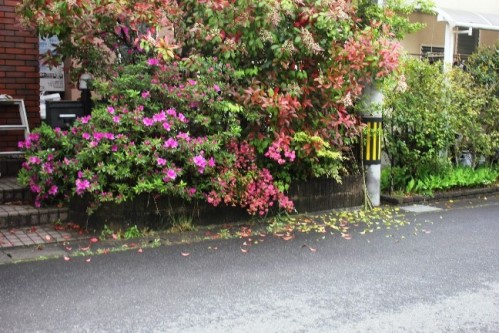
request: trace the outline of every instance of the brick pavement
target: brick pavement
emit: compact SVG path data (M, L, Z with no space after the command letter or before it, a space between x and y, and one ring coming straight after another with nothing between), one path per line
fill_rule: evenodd
M20 228L0 229L0 249L25 246L33 246L79 240L85 239L89 238L88 234L81 232L77 229L71 228L66 228L62 230L56 230L55 226L50 224L51 225L42 225L24 228Z

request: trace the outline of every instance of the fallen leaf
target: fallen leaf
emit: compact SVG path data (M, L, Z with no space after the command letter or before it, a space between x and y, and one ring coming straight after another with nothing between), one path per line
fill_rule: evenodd
M33 227L30 228L28 232L33 233L37 231L37 228L33 226Z
M91 258L89 258L85 260L85 262L90 263L91 262Z
M96 243L100 240L97 239L99 238L94 237L90 238L90 242L92 243Z
M45 238L48 242L49 241L53 238L51 236L47 235L46 234Z
M132 248L138 247L137 246L137 244L135 243L131 243L127 245Z
M64 256L64 260L66 261L70 261L72 259L70 257L66 256Z
M190 256L190 253L188 252L181 252L181 255L185 257Z
M311 252L317 252L317 249L315 248L313 248L306 244L304 244L303 243L302 248L304 247L308 248Z
M117 240L118 238L117 234L114 234L113 232L112 237L113 240Z
M44 246L42 245L38 245L37 247L37 251L38 250L40 251L44 249ZM1 241L0 243L1 245Z
M63 235L63 238L67 240L71 239L73 237L70 235Z
M110 249L109 248L105 248L102 252L104 254L109 254L110 253Z
M247 246L247 242L243 242L243 246Z
M61 231L65 229L64 226L60 225L61 224L57 224L55 225L54 226L54 230L59 231Z
M351 234L343 233L341 235L342 239L343 238L347 240L348 240L352 239L352 235Z
M141 248L140 248L136 251L139 253L143 253L143 249Z
M250 237L252 233L251 229L247 227L242 227L241 230L241 237Z
M80 247L80 250L83 251L88 251L90 248L90 246L86 246L88 247Z
M286 241L288 241L294 238L294 235L286 235L288 236L283 236L282 239Z
M72 249L72 247L68 246L64 248L68 251L71 251Z
M246 253L248 253L248 249L240 248L241 250L241 252Z
M257 234L261 237L266 237L266 234L262 232L260 232Z

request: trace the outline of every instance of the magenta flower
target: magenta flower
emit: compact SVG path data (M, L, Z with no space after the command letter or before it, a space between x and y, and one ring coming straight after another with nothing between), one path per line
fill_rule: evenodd
M142 97L143 98L149 98L150 96L150 92L148 91L144 91L144 93L143 91L141 95Z
M170 123L166 122L164 122L162 126L163 126L163 127L166 131L170 131L171 130L171 126Z
M84 179L77 179L76 182L76 193L80 195L86 191L90 186L90 182L88 180Z
M154 122L162 122L166 120L166 113L163 111L160 112L155 114L154 113L153 118Z
M208 166L210 167L214 167L215 165L215 161L213 157L211 157L208 161Z
M147 61L148 65L151 66L158 66L159 64L159 59L155 58L149 58Z
M154 120L151 118L147 118L147 117L143 119L144 126L145 125L149 127L153 125L154 124Z
M121 118L118 116L113 116L113 122L118 124L119 123L120 123Z
M197 84L198 83L194 80L190 79L188 79L188 83L191 85L193 85L193 86Z
M214 90L218 93L222 92L221 91L220 87L216 84L213 85Z
M183 113L179 113L177 118L182 122L184 123L188 123L188 121L184 114Z
M31 184L30 186L31 192L38 193L40 193L41 189L40 188L37 184Z
M113 145L111 149L113 153L114 152L117 152L118 150L118 146L117 145Z
M80 120L82 124L86 124L90 121L91 117L89 114L88 116L82 117L81 116Z
M176 117L176 110L172 108L171 108L166 111L167 115L174 117Z
M166 165L166 161L167 163L166 159L162 158L157 158L157 164L158 166L162 166Z
M55 196L58 192L58 187L56 185L52 185L49 190L48 193L51 195Z
M92 137L91 136L90 134L85 132L85 133L82 134L82 138L86 140L88 140Z
M108 105L107 110L110 114L114 114L115 113L115 109L111 106L109 106Z
M177 176L177 174L175 170L173 169L169 169L166 174L166 177L164 177L169 179L167 180L175 180Z
M165 142L164 146L165 148L169 148L173 149L178 147L178 143L175 139L171 138L170 138Z
M178 135L177 133L177 138L182 139L183 139L188 142L190 141L189 133L181 132L180 131Z
M198 167L198 171L201 173L203 173L207 165L207 162L205 158L201 155L196 155L198 156L193 157L192 162Z
M37 165L41 163L40 157L39 159L37 156L33 156L29 158L29 163L32 164L37 164Z

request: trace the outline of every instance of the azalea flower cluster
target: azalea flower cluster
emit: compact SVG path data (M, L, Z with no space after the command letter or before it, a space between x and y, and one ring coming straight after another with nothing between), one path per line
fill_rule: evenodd
M258 168L256 162L256 156L255 149L248 142L244 141L240 143L233 141L228 146L229 151L235 155L237 168L233 169L222 166L217 178L212 179L217 190L212 190L207 196L207 202L216 206L222 202L228 205L246 207L248 214L263 216L267 214L277 200L280 209L290 212L294 211L294 203L284 194L278 189L269 170L265 168Z

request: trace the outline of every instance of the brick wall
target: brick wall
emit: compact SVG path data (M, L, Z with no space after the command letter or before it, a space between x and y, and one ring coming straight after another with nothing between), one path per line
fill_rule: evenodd
M40 125L39 104L39 67L38 56L39 52L38 37L29 32L25 31L19 26L15 11L18 1L14 0L0 0L0 94L6 94L10 95L14 98L24 99L30 127L32 129ZM23 138L22 133L11 131L0 131L0 151L8 151L17 150L17 144L18 140ZM20 124L20 119L16 108L0 106L0 124Z

